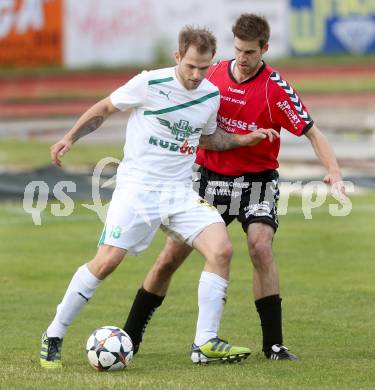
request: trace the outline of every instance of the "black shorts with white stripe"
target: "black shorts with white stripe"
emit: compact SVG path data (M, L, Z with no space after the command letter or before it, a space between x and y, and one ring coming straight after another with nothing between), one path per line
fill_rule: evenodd
M207 168L201 167L198 172L198 176L194 186L199 195L209 203L216 207L227 225L229 225L235 218L240 222L245 233L247 233L248 228L251 223L258 222L264 223L269 225L276 231L278 227L277 204L279 197L278 179L279 177L277 170L271 170L255 173L251 173L240 176L228 176L216 173L209 170Z

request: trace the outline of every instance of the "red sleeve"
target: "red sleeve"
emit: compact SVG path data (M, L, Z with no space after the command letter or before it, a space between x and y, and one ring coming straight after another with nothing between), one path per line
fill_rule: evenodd
M282 79L279 73L273 71L268 81L267 90L269 109L272 122L277 124L295 135L300 136L304 134L312 127L314 123L305 106L298 95L288 83Z

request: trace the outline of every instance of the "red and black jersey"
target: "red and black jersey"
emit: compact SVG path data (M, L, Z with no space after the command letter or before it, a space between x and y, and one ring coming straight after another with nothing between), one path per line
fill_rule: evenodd
M280 74L264 63L255 76L239 84L233 76L232 67L234 60L221 62L212 66L208 71L207 79L217 86L220 90L221 100L217 118L218 125L229 133L244 134L259 128L272 128L279 131L283 128L298 136L304 134L313 126L313 122L300 98L290 85L281 78ZM215 151L199 149L196 162L212 171L229 176L239 176L247 173L264 171L278 168L279 165L277 159L280 147L280 139L275 140L271 143L267 139L255 146L238 148L226 151Z

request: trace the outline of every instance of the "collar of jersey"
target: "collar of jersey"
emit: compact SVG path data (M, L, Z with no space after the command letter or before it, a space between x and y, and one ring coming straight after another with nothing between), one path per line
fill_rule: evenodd
M231 79L237 84L245 84L252 81L253 80L259 76L265 68L266 67L266 63L262 60L263 64L262 65L258 70L256 74L248 79L245 80L239 83L235 78L233 74L233 70L235 65L235 59L233 59L228 62L228 72Z

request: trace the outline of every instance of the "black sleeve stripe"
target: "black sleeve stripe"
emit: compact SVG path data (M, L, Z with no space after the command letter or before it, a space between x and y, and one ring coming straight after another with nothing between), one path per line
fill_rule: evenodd
M304 120L306 124L311 124L312 120L308 113L304 110L303 109L302 103L299 98L298 96L293 89L286 81L282 79L279 73L275 72L274 72L270 75L270 79L276 82L285 92L289 97L295 108L300 117Z
M314 122L312 119L311 122L307 124L305 128L303 129L302 134L302 135L306 135L307 132L313 127L314 123Z

